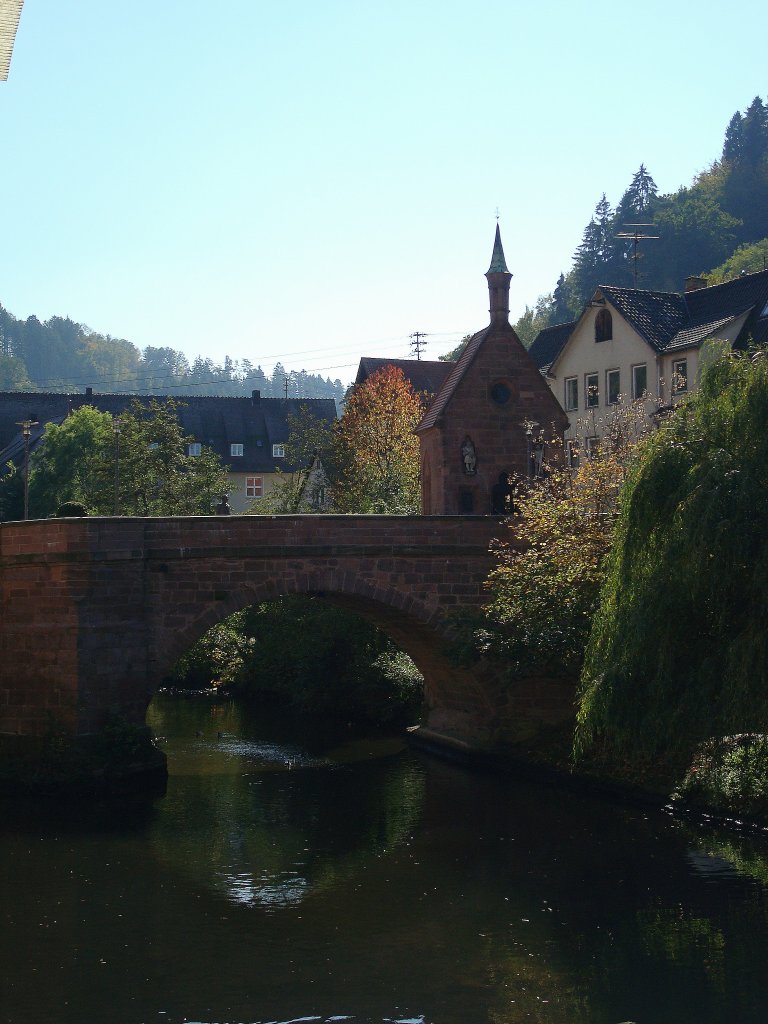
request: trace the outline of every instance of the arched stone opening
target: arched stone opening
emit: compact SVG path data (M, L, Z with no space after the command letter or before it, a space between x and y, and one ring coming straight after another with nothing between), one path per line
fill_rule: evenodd
M351 612L382 630L396 646L410 657L423 677L425 703L430 712L447 706L459 710L474 704L472 717L487 718L491 710L489 701L477 701L481 688L471 683L468 671L454 664L447 652L451 629L429 601L393 588L367 585L354 574L344 572L337 575L326 573L241 587L228 593L213 605L202 606L183 629L172 630L163 620L163 616L158 617L155 636L149 652L149 684L144 692L146 708L173 664L211 628L234 613L248 607L289 596L319 597L335 606ZM163 602L168 611L167 618L173 618L175 601L168 600Z

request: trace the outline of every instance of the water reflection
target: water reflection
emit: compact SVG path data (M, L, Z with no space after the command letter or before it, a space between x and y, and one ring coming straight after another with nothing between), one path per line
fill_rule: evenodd
M267 724L256 724L242 708L168 700L153 707L154 725L165 738L171 774L166 798L148 806L2 807L0 885L3 912L0 1019L10 1022L181 1022L413 1021L419 1024L494 1024L641 1021L645 1024L714 1024L726 1020L762 1024L768 1004L768 848L765 839L720 833L522 782L496 780L405 753L397 742L311 735L285 740Z

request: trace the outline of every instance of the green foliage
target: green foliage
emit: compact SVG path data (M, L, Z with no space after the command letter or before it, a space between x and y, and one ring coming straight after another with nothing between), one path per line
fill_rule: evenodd
M24 489L23 472L12 463L8 463L3 474L0 478L0 522L17 521L23 519L24 507Z
M711 286L731 280L743 273L755 273L768 268L768 238L764 238L753 244L746 244L741 246L724 262L707 274L707 283Z
M644 432L645 412L641 402L618 408L607 426L604 442L575 472L565 467L556 442L550 445L556 455L547 477L522 490L515 500L517 515L509 525L514 538L523 538L528 545L523 551L503 544L496 548L499 563L486 582L492 598L484 610L486 622L476 635L484 652L501 659L512 674L578 674L605 574L605 559L611 545L618 493Z
M176 403L171 400L161 403L153 400L147 406L135 401L131 411L120 416L119 455L119 509L122 515L209 515L219 495L229 490L226 472L216 453L203 445L198 456L187 454L193 438L185 434L176 415ZM101 450L107 466L114 467L114 439L109 454Z
M234 361L227 356L222 365L200 355L191 365L184 354L168 346L147 346L142 353L129 341L99 334L67 318L53 317L42 324L35 316L19 322L0 305L0 389L18 390L69 391L74 387L94 385L102 392L135 393L191 387L196 394L235 396L249 395L255 388L265 397L283 397L288 385L288 397L334 398L338 404L344 400L343 382L300 371L287 371L278 363L270 377L248 360Z
M464 336L456 346L450 351L438 357L442 361L456 361L464 350L472 335L469 334Z
M423 693L423 680L410 659L395 648L379 630L352 613L316 597L286 597L241 611L214 627L177 663L168 681L175 686L198 688L219 685L249 697L257 697L289 707L299 714L338 714L340 710L347 719L387 724L416 718Z
M64 501L57 509L55 514L57 518L82 517L87 517L90 513L86 506L80 502L76 501Z
M318 418L305 406L300 406L297 415L289 414L287 418L289 432L286 444L286 462L291 468L277 471L277 478L268 494L253 505L249 513L260 515L296 513L309 514L329 511L329 500L333 490L332 484L338 477L336 436L333 425L326 420Z
M90 406L82 406L60 424L50 423L46 427L43 439L30 458L29 504L31 518L44 518L52 514L64 501L78 501L100 514L109 514L113 503L109 493L114 471L106 461L113 448L112 417L107 413L102 413Z
M744 734L706 741L699 748L674 797L686 805L717 811L730 816L745 816L768 821L768 736L763 734Z
M189 515L210 514L213 503L228 487L226 473L216 454L204 447L198 457L187 454L188 444L193 440L181 429L173 400L162 403L153 400L147 407L137 402L119 418L119 434L115 432L112 416L83 405L60 424L47 424L42 444L33 453L30 465L30 516L41 519L54 513L63 502L74 501L83 505L95 515L109 515L115 512L115 477L118 483L117 509L121 515Z
M616 538L599 612L595 617L583 674L576 742L577 754L600 748L630 758L661 755L686 759L697 744L709 738L749 731L765 731L768 724L768 543L768 431L768 359L758 355L755 359L727 357L713 363L704 371L700 386L648 443L622 494Z

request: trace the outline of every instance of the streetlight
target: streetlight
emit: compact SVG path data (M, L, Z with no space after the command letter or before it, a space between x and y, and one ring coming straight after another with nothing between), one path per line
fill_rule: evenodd
M32 427L38 425L38 420L31 418L21 421L19 421L15 424L21 427L24 440L24 520L28 520L29 516L29 454L31 431Z
M119 442L121 430L121 422L119 417L115 417L112 422L112 428L114 433L115 445L114 474L114 516L119 516Z
M532 478L533 474L533 468L532 464L533 456L533 428L539 425L536 421L532 421L526 418L521 425L525 428L527 455L527 468L526 475L529 482Z

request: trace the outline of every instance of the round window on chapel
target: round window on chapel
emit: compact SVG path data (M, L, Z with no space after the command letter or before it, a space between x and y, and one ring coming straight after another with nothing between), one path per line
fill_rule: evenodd
M505 383L501 381L494 384L491 388L491 397L494 403L501 406L506 405L509 401L511 397L511 392L509 386Z

